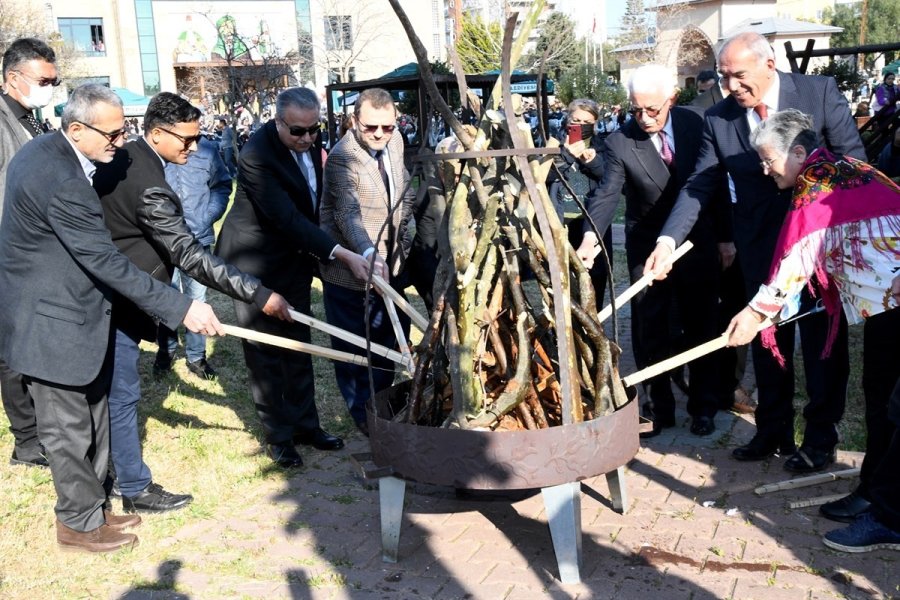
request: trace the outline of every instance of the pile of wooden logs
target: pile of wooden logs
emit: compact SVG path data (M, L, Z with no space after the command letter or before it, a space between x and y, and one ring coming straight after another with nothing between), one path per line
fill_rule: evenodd
M433 155L422 175L432 202L447 204L439 241L440 266L434 288L435 307L421 343L413 349L414 376L406 406L394 419L429 426L502 429L532 429L574 423L608 414L627 402L617 369L619 348L606 337L600 323L591 279L570 244L544 183L556 149L532 149L530 133L518 110L521 99L510 94L509 73L544 3L538 0L525 18L513 45L514 18L507 24L501 80L484 108L478 98L461 88L461 95L481 119L477 127L463 127L442 99L431 77L427 56L397 0L390 0L413 45L430 98L454 133L462 151Z

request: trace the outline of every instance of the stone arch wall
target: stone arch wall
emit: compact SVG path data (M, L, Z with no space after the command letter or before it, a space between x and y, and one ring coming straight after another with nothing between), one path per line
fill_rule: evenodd
M715 70L715 53L713 45L707 34L697 27L691 25L683 29L679 38L676 60L676 73L679 86L685 87L686 83L693 82L699 72L703 70Z

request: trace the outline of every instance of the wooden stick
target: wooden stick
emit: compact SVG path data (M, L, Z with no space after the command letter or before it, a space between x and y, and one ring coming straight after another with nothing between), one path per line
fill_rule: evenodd
M614 302L606 306L598 315L598 320L602 323L612 315L614 305L618 309L653 281L657 274L651 272L645 275L615 298ZM664 265L670 264L677 260L693 247L692 242L686 241L669 256Z
M726 332L716 338L669 358L649 366L622 379L622 384L626 387L632 386L655 376L673 369L705 355L725 347L729 337ZM758 326L760 331L772 325L771 319L766 319Z
M365 349L367 348L367 343L365 338L352 333L292 309L289 309L289 313L294 320L301 323L334 336L358 347ZM372 353L386 358L407 368L411 366L411 360L404 357L400 352L375 343L371 343L370 348Z
M844 494L835 494L816 497L803 500L793 501L788 503L788 508L793 509L816 506L819 506L834 501L839 500L847 496L845 492Z
M365 357L351 354L316 345L304 343L291 339L260 332L227 324L221 324L226 334L244 339L263 343L301 352L305 352L313 355L367 367L369 364Z
M412 358L409 344L399 319L394 302L390 297L385 296L383 299L399 346L401 354L407 366L407 370L412 372Z
M851 468L839 471L822 473L783 481L764 485L756 488L753 492L758 495L763 495L767 493L778 491L801 488L837 480L853 478L860 474L860 468Z
M420 330L424 332L428 325L428 320L419 313L396 291L382 278L378 275L372 275L374 285L381 291L385 298L389 298L404 312L409 316L413 324Z

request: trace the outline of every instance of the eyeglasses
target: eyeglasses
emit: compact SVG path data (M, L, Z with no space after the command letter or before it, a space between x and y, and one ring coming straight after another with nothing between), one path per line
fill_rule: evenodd
M765 159L759 162L760 166L765 170L763 171L771 169L772 164L775 162L776 158L772 158L768 159Z
M385 134L392 134L396 126L392 124L390 125L366 125L360 122L359 123L360 127L364 132L369 134L373 134L378 131L379 127L383 132Z
M26 75L21 71L17 70L12 70L17 73L29 83L29 85L36 85L40 87L50 86L57 87L63 82L58 76L52 79L48 78L41 78L35 81L33 81L30 77Z
M114 145L118 140L123 138L126 134L126 130L124 128L113 132L106 132L91 125L83 122L78 122L87 128L100 134L105 137L110 145Z
M181 141L185 150L189 149L193 144L198 143L202 137L200 134L186 137L179 134L175 132L161 127L156 127L159 129L175 137Z
M284 120L279 118L283 124L287 127L290 135L294 137L302 137L308 134L311 138L319 133L321 129L321 123L317 122L310 126L309 127L293 126L288 125Z
M635 117L642 113L646 114L649 118L656 118L663 109L668 101L668 100L657 107L634 107L630 108L628 112Z

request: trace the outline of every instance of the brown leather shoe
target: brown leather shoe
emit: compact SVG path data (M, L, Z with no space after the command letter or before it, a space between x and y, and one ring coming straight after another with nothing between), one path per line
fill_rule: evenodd
M140 516L136 514L117 515L112 513L113 512L104 508L104 516L106 520L106 525L112 529L118 531L122 531L126 529L139 526L142 521Z
M93 530L85 532L80 532L72 529L57 520L56 525L58 545L65 550L91 552L109 552L124 549L131 549L139 543L136 535L117 531L105 524Z

